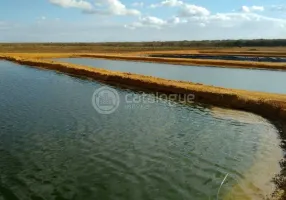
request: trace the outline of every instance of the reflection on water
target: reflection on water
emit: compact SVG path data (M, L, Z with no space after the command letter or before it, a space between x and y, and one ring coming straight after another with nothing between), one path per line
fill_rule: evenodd
M274 93L286 94L286 87L281 87L286 85L286 71L280 71L255 70L247 69L221 68L214 67L194 66L185 66L151 63L116 61L99 59L77 58L64 58L62 59L55 59L58 61L74 63L102 68L110 70L134 73L158 77L173 80L191 81L191 82L217 86L222 87L238 89L242 89L254 91L258 91Z
M277 129L265 119L249 113L213 108L208 108L197 105L169 104L163 101L155 102L146 106L129 106L124 103L124 99L127 94L134 94L135 91L116 88L122 101L119 107L112 115L100 115L93 109L91 100L94 90L102 86L101 83L84 80L53 72L33 69L6 62L0 62L0 199L137 199L196 199L216 199L218 189L225 175L230 174L219 194L219 199L237 197L243 194L245 198L256 196L263 196L271 192L273 186L270 181L274 174L279 172L278 162L282 157L282 151L279 146L280 142ZM238 184L242 188L240 193L235 192Z
M231 120L236 121L241 123L258 124L262 124L266 121L263 118L248 112L233 110L229 109L225 109L217 107L213 107L211 110L213 116L220 119L227 120Z

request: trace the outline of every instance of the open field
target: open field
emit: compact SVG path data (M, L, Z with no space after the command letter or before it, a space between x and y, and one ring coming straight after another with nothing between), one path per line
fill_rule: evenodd
M269 55L269 53L275 55L286 55L286 45L278 41L274 46L264 44L254 43L249 40L249 44L239 45L239 41L230 41L228 45L227 41L215 41L212 43L208 41L175 41L173 42L141 42L133 43L129 42L107 43L0 43L0 53L121 53L144 52L165 52L169 51L171 53L175 51L178 53L212 53L233 54L262 55ZM266 42L271 42L271 40L269 41L266 40Z

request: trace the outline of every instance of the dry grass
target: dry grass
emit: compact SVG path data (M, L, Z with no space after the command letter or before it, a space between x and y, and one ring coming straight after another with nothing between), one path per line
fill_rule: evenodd
M268 52L269 53L281 54L286 55L286 47L258 47L254 46L248 47L216 47L211 45L209 46L201 46L191 45L187 46L181 41L174 41L171 46L169 42L163 42L159 45L155 43L150 42L128 43L89 43L8 43L4 43L0 44L0 53L123 53L151 51L151 52L158 51L164 52L169 51L199 51L202 53L216 53L220 52L225 53L239 53L260 54L264 53L266 56Z
M69 43L63 44L59 44L55 43L53 44L0 44L0 53L105 53L109 52L107 53L138 52L142 51L165 50L172 50L189 49L189 47L179 47L181 46L173 47L168 47L164 46L160 47L153 48L155 47L130 46L112 45L114 46L95 44L67 44Z

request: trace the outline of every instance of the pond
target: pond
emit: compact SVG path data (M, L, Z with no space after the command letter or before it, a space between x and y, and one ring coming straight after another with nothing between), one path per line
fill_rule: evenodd
M126 102L126 96L140 97L143 95L150 100L157 98L154 94L144 94L143 92L108 86L98 82L73 77L52 71L35 69L0 60L0 199L102 199L132 200L175 199L193 199L197 200L241 198L246 199L268 194L272 192L274 185L269 181L280 171L279 162L283 157L278 130L268 120L250 113L193 104L187 104L160 99L156 101L140 102ZM114 112L108 115L99 113L94 107L92 101L95 90L104 86L111 88L118 93L120 104Z
M270 93L286 94L286 73L285 71L275 71L261 70L241 69L211 67L197 66L186 66L163 64L153 63L117 61L101 59L79 58L64 58L60 59L56 59L56 61L66 62L85 65L93 67L102 68L109 70L133 73L163 78L172 80L191 81L191 82L228 88L241 89L253 91L269 92Z

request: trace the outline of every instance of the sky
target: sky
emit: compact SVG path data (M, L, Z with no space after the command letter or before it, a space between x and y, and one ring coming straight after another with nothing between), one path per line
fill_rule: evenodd
M0 0L0 42L102 42L125 41L156 41L199 40L234 39L265 39L286 38L286 0Z

